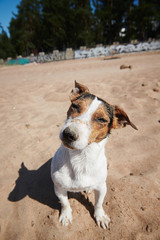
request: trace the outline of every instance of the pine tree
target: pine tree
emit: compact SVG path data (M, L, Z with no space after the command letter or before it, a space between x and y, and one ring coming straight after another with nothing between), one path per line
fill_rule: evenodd
M59 38L59 34L63 35L62 34L63 30L61 32L62 26L62 20L59 7L61 0L56 4L56 1L54 0L42 0L42 19L44 27L43 32L44 37L43 38L43 45L45 50L53 50L57 43L57 39Z
M92 33L93 35L92 28L92 11L91 7L90 2L89 0L74 0L73 3L74 3L73 7L74 11L74 17L75 21L74 30L76 46L74 47L78 47L83 45L88 46L93 42L93 40Z
M23 54L24 56L28 55L33 51L38 51L37 49L41 47L40 41L41 35L41 25L40 10L41 6L39 1L37 0L22 0L18 6L17 5L18 10L18 14L14 14L14 16L11 20L9 28L12 43L14 43L17 54Z
M130 17L133 7L134 7L133 0L125 0L127 1L119 0L92 0L93 4L95 8L95 32L97 40L105 44L110 44L115 41L120 41L129 40L131 33L132 28L131 15ZM126 32L125 31L126 37L123 39L121 38L120 33L122 28L125 28Z
M71 47L76 48L82 45L88 45L92 42L91 23L92 15L92 11L89 0L59 0L58 2L55 0L43 0L43 10L42 14L43 16L43 25L48 27L45 30L45 35L44 44L46 49L50 50L54 48L63 49L67 47Z
M0 24L0 29L1 27L2 31L0 34L0 58L5 59L7 59L7 57L13 57L15 56L15 52L10 40L9 37L8 37L6 32L4 31L2 26Z
M155 38L159 36L160 36L159 31L160 33L160 5L158 0L149 1L145 0L139 0L139 4L135 9L133 13L134 14L134 18L135 34L138 39L144 41L151 37L151 38Z
M15 49L17 55L28 55L32 52L37 53L40 51L50 52L54 49L65 50L68 46L76 49L83 45L85 45L89 47L97 43L110 44L115 41L128 42L132 39L146 40L150 37L160 37L160 7L159 0L154 0L150 1L144 0L139 0L139 4L137 6L134 0L65 0L22 0L18 6L18 13L13 15L9 26L11 42ZM123 37L120 33L122 28L125 28L125 33Z

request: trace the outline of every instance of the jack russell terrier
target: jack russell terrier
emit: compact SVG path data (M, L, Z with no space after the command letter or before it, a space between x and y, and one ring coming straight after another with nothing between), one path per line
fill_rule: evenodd
M102 206L107 190L106 186L107 170L107 160L105 154L105 145L112 128L115 129L125 127L127 124L137 130L136 126L130 121L126 113L121 108L109 104L103 100L90 93L87 87L75 81L75 88L70 95L71 105L67 113L67 119L60 132L60 138L62 143L52 159L51 168L51 176L54 183L54 187L55 193L59 199L61 204L61 212L59 220L65 226L72 222L72 210L69 203L67 192L79 192L84 191L89 192L93 190L95 191L95 199L94 216L98 226L106 229L110 221L109 217L105 213Z

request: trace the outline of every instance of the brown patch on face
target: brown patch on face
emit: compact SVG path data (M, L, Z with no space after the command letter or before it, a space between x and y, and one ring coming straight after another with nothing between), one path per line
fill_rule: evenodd
M84 99L78 99L72 102L72 103L67 113L67 118L71 117L72 119L76 118L84 113L87 109L91 103L92 101L92 99L88 98Z
M91 133L89 137L89 144L91 144L93 142L100 142L102 140L106 137L109 130L108 125L110 121L110 119L106 109L102 103L93 115L91 119L91 129L92 129Z

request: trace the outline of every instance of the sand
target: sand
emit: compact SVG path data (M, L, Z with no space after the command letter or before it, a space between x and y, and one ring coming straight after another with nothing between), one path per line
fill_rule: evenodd
M103 240L160 240L160 234L160 52L124 55L111 59L107 59L103 57L89 59L54 62L46 64L31 64L23 66L0 67L0 151L0 239L13 240L33 239L54 240L86 239ZM104 201L104 208L111 220L110 229L105 230L98 228L93 217L94 194L92 192L87 199L83 193L69 194L70 201L73 212L73 223L67 227L62 227L58 220L60 205L53 191L53 184L50 177L50 167L51 159L60 144L59 131L64 122L67 110L70 104L68 96L74 85L74 80L87 85L91 93L97 95L112 104L116 104L123 108L137 127L137 131L128 126L123 129L113 130L106 147L106 152L108 160L108 176L107 180L108 192ZM120 65L133 65L133 68L120 70Z

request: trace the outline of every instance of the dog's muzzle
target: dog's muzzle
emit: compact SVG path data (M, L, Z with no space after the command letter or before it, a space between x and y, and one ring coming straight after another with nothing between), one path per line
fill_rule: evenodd
M90 133L90 129L89 128L87 123L86 125L86 121L84 121L77 119L71 120L73 119L68 119L68 120L64 126L62 128L59 135L62 142L66 147L72 149L81 150L85 148L88 144L88 138Z
M79 136L78 131L77 132L76 128L74 128L66 127L63 131L62 136L62 140L64 144L69 144L69 145L73 142L77 140Z

